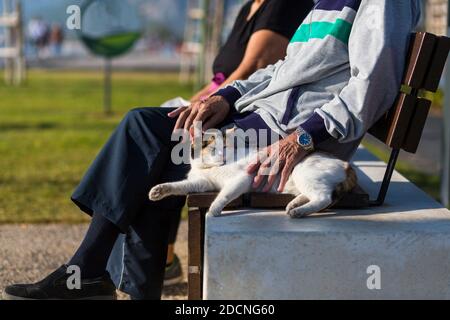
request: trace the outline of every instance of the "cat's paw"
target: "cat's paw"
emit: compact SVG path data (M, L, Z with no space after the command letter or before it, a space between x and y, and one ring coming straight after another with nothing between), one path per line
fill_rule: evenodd
M207 216L218 217L221 215L222 211L220 210L215 209L211 209L207 212Z
M150 192L149 193L149 199L153 201L157 201L162 199L170 195L170 186L166 184L161 184L152 188Z
M304 212L302 212L301 208L295 207L293 208L287 208L286 212L291 218L298 219L303 218L305 216Z
M292 215L289 213L291 212L298 208L298 205L296 203L292 202L288 204L286 208L286 210L285 210L288 215Z

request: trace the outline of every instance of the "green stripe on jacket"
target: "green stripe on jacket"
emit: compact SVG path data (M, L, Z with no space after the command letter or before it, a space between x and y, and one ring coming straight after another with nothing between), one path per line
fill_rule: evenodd
M327 22L314 22L310 24L302 24L292 38L290 43L299 42L307 42L311 39L323 39L328 36L332 36L343 42L347 44L348 43L352 27L352 24L346 21L341 19L337 19L335 23Z

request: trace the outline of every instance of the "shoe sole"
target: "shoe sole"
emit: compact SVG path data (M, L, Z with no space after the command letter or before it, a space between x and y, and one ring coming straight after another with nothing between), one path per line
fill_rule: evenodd
M165 287L170 286L171 286L182 283L183 279L183 276L181 275L175 278L164 280L164 285Z
M62 299L34 299L21 297L8 294L5 292L3 292L2 296L3 300L16 301L35 300L64 300ZM117 295L115 294L111 296L95 296L87 298L77 299L72 299L75 300L117 300Z

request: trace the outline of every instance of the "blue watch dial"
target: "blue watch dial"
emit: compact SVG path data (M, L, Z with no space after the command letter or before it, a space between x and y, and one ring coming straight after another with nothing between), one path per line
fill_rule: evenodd
M299 138L299 144L302 146L307 146L311 145L312 141L312 139L310 135L306 133L303 133Z

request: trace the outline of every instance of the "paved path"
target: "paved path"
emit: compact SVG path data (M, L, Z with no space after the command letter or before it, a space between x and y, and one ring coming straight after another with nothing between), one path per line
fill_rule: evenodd
M179 55L167 56L163 56L157 53L143 52L134 52L133 54L129 54L113 60L112 64L115 71L121 70L128 71L132 70L136 71L159 72L178 72L180 69L180 61L181 59ZM28 61L28 66L32 68L66 70L101 70L104 65L104 59L96 56L89 55L85 56L64 58L49 58L37 61Z
M0 226L0 297L4 287L9 284L19 282L34 282L39 280L44 276L55 269L68 260L81 241L87 227L86 225L8 225ZM187 224L184 220L181 224L176 250L182 262L184 271L186 270L187 262ZM185 280L182 284L170 287L164 293L163 299L179 300L187 298L187 284ZM120 294L120 299L128 299L128 295Z

